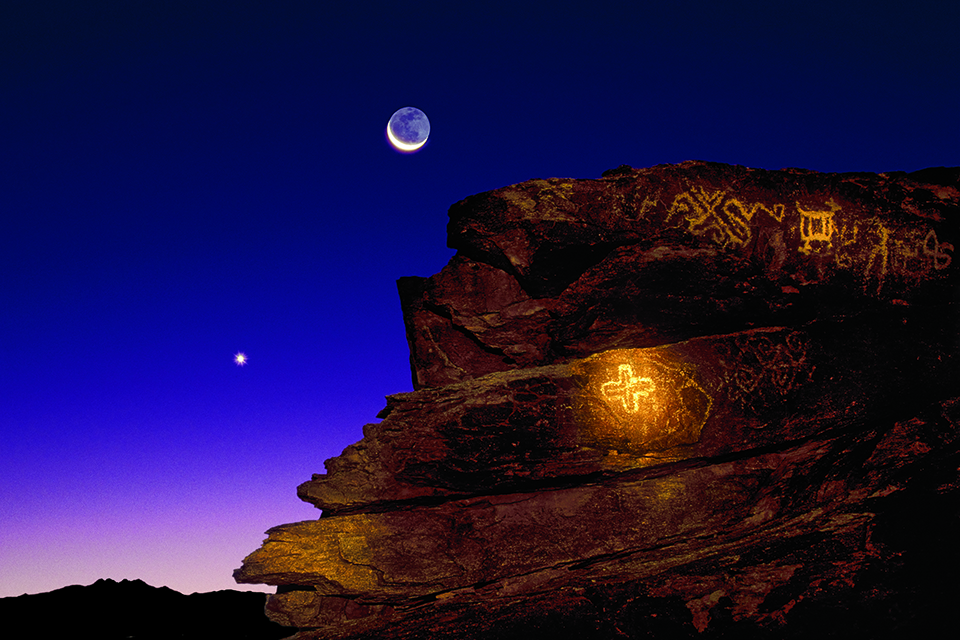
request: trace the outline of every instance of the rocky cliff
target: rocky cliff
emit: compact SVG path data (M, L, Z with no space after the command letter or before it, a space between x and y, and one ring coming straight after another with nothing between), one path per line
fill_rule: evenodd
M535 180L467 198L449 209L448 244L458 252L436 276L398 281L415 391L388 397L380 422L364 427L364 438L299 487L298 495L323 511L319 520L277 526L234 574L239 582L278 585L266 608L269 617L307 638L535 638L557 633L595 638L840 636L879 637L941 625L956 595L960 525L960 400L957 333L960 274L953 249L960 238L960 169L931 169L909 174L826 174L800 170L769 171L699 162L640 169L622 167L594 180Z

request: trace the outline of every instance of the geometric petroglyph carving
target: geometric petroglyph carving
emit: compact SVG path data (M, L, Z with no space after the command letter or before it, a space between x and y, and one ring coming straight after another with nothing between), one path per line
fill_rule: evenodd
M621 402L624 410L630 413L637 413L641 407L640 398L647 398L656 390L656 386L650 377L639 377L634 375L633 369L630 364L620 364L618 370L618 379L601 384L601 392L605 398Z
M771 229L799 236L798 253L819 258L818 265L824 267L823 258L831 259L841 269L852 271L862 282L864 291L873 290L879 296L891 276L896 276L901 286L922 279L929 273L945 270L952 265L954 245L940 240L936 231L928 226L903 225L884 220L882 216L844 220L841 216L842 207L833 198L811 208L795 200L788 215L786 206L781 203L752 202L740 199L725 191L712 191L698 185L676 195L668 207L664 223L679 223L688 233L707 238L724 250L746 248L756 239L758 255L766 259L771 256L778 267L787 259L782 235L777 235ZM649 207L646 199L643 205L644 213Z
M935 230L926 226L918 227L888 225L879 221L872 221L863 224L853 223L838 226L834 247L836 264L842 268L852 270L862 278L865 291L876 283L875 291L879 296L889 276L895 276L906 282L919 280L932 271L943 270L951 266L954 247L951 243L939 241Z
M943 252L948 250L952 252L954 248L952 244L938 241L935 230L931 229L924 239L923 244L923 252L925 256L932 258L932 262L934 270L941 270L946 268L951 264L952 257Z
M806 381L811 371L807 359L808 342L804 333L792 332L785 335L778 332L745 334L719 343L715 347L724 367L725 390L729 398L739 405L741 409L757 413L777 404L798 384Z
M752 237L751 222L756 214L761 211L777 222L782 222L785 209L783 204L768 206L761 203L746 203L722 191L709 192L699 186L677 195L670 206L666 220L670 220L676 214L681 214L688 224L687 230L695 235L706 236L722 247L746 245Z
M672 361L665 351L654 349L617 349L596 354L571 365L583 382L574 405L584 445L636 452L663 449L696 442L710 413L712 400L696 381L695 369L691 364Z
M825 251L832 248L832 240L835 228L833 219L836 212L841 208L832 199L826 203L830 210L809 210L802 208L800 204L796 203L797 210L800 215L800 235L801 243L799 249L800 253L809 254L815 250L820 251Z

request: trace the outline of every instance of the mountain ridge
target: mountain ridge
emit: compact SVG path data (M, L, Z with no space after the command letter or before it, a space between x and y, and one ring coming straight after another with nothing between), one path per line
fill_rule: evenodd
M15 622L22 628L30 628L29 637L42 639L81 634L104 640L135 638L140 640L234 638L254 640L275 640L290 635L291 631L267 619L264 613L265 594L251 591L225 590L184 594L165 586L154 587L139 579L127 580L100 579L89 585L70 585L46 592L0 598L0 616L10 625Z

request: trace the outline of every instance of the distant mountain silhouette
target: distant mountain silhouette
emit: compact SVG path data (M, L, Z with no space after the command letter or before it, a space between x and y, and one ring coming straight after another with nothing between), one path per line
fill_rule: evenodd
M290 636L295 630L274 624L264 614L265 594L229 590L185 595L166 587L153 587L140 580L123 580L119 582L102 579L89 586L75 585L45 593L0 598L0 617L7 629L21 628L20 636L38 639L73 637L86 637L98 640L157 640L228 639L272 640Z

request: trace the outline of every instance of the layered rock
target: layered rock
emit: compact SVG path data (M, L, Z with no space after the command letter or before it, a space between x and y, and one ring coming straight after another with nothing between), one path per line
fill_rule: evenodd
M911 603L901 621L915 631L935 596L910 581L926 548L922 533L903 536L899 521L918 503L953 511L924 517L956 531L960 482L957 313L958 277L952 249L960 234L960 169L942 169L906 174L824 174L794 170L775 172L693 162L641 170L620 168L597 180L538 180L467 198L450 209L449 244L459 252L437 276L399 281L415 391L388 397L381 420L297 491L323 511L321 519L277 527L235 574L238 581L279 585L266 608L272 620L301 629L296 638L538 637L559 629L598 638L742 632L783 634L870 627L872 608ZM960 568L957 553L944 544L938 566ZM836 598L846 597L848 619L837 622Z
M467 198L451 208L447 243L459 253L433 278L404 278L400 282L415 388L437 386L493 372L565 361L613 348L645 347L758 326L793 325L879 301L947 302L957 287L954 253L958 222L948 214L958 206L958 169L929 170L910 174L822 174L801 170L767 171L696 162L638 170L623 168L606 173L600 180L536 180Z

